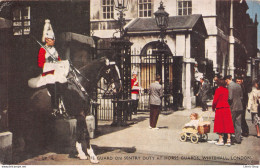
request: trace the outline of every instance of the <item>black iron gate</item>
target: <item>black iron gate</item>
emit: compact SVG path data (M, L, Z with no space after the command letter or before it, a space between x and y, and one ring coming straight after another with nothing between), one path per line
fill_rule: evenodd
M123 89L122 95L125 99L129 99L131 91L130 89L132 72L137 70L139 83L142 89L140 92L140 96L138 106L138 111L149 111L149 90L150 84L154 82L157 74L158 74L163 78L161 83L164 89L164 96L162 100L162 110L167 110L172 109L176 110L180 107L182 107L182 102L183 98L182 93L182 80L183 58L182 56L173 56L169 51L168 47L166 51L162 50L158 50L156 45L156 49L152 48L148 49L144 52L139 52L136 50L131 51L131 53L122 53L116 52L116 61L121 70ZM97 102L100 104L97 109L98 119L101 120L113 120L114 118L113 114L114 110L113 103L115 99L110 97L102 97L102 90L97 90ZM113 52L113 48L111 44L110 49L103 49L106 53ZM102 88L103 83L102 79L98 85ZM123 62L119 62L123 60Z
M131 62L132 70L138 71L138 77L139 83L142 89L140 93L138 109L140 111L149 111L149 88L151 83L155 82L156 75L159 74L162 78L161 83L164 89L164 96L162 100L162 110L176 109L181 106L182 106L182 102L179 100L182 100L182 85L181 87L182 79L182 57L170 55L152 50L148 50L146 54L138 54L133 51L131 57Z

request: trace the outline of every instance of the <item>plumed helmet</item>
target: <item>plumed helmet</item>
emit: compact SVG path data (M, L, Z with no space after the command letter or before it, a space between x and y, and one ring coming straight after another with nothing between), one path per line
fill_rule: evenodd
M45 38L55 39L55 37L52 27L50 23L50 21L51 20L47 19L46 18L44 27L43 31L42 42L45 42Z
M135 69L132 73L133 75L136 74L137 75L138 74L136 70Z

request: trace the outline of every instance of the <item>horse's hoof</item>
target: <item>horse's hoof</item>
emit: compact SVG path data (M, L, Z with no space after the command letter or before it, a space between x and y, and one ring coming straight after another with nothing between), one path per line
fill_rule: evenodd
M78 155L78 158L81 160L87 160L88 159L86 155Z

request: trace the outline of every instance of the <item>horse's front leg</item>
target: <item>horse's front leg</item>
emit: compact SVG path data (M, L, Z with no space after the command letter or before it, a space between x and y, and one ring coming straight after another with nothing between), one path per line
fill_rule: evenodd
M91 144L89 148L87 148L87 153L89 154L90 158L90 162L93 163L99 163L99 162L96 155L95 155L93 150L91 146Z
M95 154L90 144L90 138L89 133L90 132L86 131L85 142L86 140L87 148L87 153L89 154L91 163L99 163L99 162L96 155ZM94 121L92 117L90 120L90 122L92 123L89 124L90 128L90 130L94 129L95 124L94 126L93 123L91 121ZM85 122L86 130L88 130L87 128L88 126L88 122L87 122L89 119L87 115L85 118Z
M95 155L93 150L90 144L90 139L85 118L83 115L79 115L81 116L77 117L77 133L76 148L78 152L78 157L83 160L87 159L87 157L84 152L82 148L82 143L86 143L87 151L87 152L90 157L91 164L92 163L99 163L99 162L96 155Z
M77 140L76 143L76 148L78 153L78 157L82 160L86 160L87 158L87 157L83 151L82 148L82 143L79 143Z

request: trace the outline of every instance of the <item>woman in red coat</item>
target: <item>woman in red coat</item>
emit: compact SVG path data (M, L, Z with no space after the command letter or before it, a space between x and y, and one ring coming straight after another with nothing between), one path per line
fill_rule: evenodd
M225 145L230 146L231 146L231 136L230 134L234 133L234 128L231 114L230 107L228 101L228 94L229 96L228 89L224 87L226 85L224 80L223 79L219 79L217 82L219 87L216 89L213 101L212 108L214 112L215 110L214 130L214 132L215 132L219 134L219 141L215 144L220 146L224 145L224 143L223 137L222 134L227 134L228 136L227 142Z

